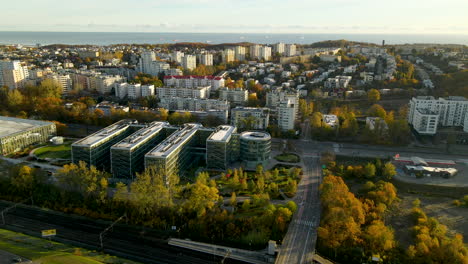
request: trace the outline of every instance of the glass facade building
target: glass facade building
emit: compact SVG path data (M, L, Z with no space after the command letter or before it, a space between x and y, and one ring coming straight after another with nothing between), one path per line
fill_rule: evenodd
M240 159L246 163L247 168L254 168L260 164L264 166L267 164L270 158L271 150L271 136L267 133L261 132L257 132L247 131L240 134Z
M238 132L237 131L236 127L227 125L221 125L207 138L206 143L206 163L208 168L215 169L219 169L226 170L230 163L238 159L239 157L239 135L234 133Z
M166 122L152 122L147 126L139 130L123 140L111 147L111 171L114 178L134 180L135 173L144 171L144 155L166 138L166 132L164 127L170 124Z
M127 137L138 129L137 121L126 119L128 120L122 120L101 130L73 143L71 147L72 149L72 162L77 163L80 161L84 161L90 166L94 166L101 170L110 170L110 150L112 146Z
M24 119L0 116L0 155L7 155L21 150L33 144L44 143L52 136L56 135L56 126L54 123L35 120Z
M185 126L172 134L149 152L145 156L145 167L154 166L158 170L165 175L173 175L171 174L183 175L184 171L188 169L190 165L194 162L193 148L197 146L200 139L196 136L198 129L203 126L200 124L189 123L191 124L185 124Z

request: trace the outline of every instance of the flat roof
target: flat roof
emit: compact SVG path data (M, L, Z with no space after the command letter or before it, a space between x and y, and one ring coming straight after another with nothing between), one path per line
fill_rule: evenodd
M109 126L94 133L84 138L73 143L72 146L86 146L91 147L99 143L107 138L111 137L127 129L131 124L135 122L134 120L130 120L126 119L127 120L122 120Z
M185 124L183 128L175 132L145 155L145 157L165 157L169 155L178 147L183 144L188 140L196 133L199 128L203 128L201 124L194 123Z
M226 125L220 125L222 126L218 126L214 132L209 136L208 141L217 141L224 142L228 140L229 138L234 132L236 128L234 126Z
M164 127L170 123L164 122L153 122L148 125L148 126L141 129L111 147L111 149L126 149L130 150L140 145L150 138L154 135L160 132L163 128Z
M3 137L11 135L20 132L25 132L34 128L45 126L53 124L54 123L50 122L35 120L17 118L2 116L0 116L0 137Z
M271 138L270 134L266 133L267 132L250 131L246 131L241 134L241 138L247 139L250 140L255 140L259 141L270 140Z

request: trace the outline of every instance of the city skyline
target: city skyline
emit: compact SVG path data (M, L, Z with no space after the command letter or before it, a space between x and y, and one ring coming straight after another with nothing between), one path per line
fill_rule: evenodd
M12 2L4 3L4 13L0 20L0 31L56 31L91 32L178 32L235 33L322 33L327 32L346 33L433 34L459 34L466 35L468 31L468 19L464 13L468 8L468 2L462 0L432 1L414 1L408 2L401 0L393 1L387 5L368 0L361 1L353 0L331 0L325 5L317 1L292 0L286 1L257 1L207 0L198 1L178 0L168 2L143 0L138 3L126 0L92 2L88 0L77 2L70 6L56 0L50 0L38 2L29 0L22 2ZM25 5L29 6L28 10L23 9Z

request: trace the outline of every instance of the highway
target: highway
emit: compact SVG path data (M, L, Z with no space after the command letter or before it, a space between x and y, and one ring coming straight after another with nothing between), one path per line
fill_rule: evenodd
M320 204L318 187L320 183L321 173L320 165L318 155L316 154L301 155L304 165L304 173L301 182L299 183L297 193L294 200L298 205L298 209L293 218L289 226L288 231L282 242L276 261L277 264L308 263L312 263L313 255L317 237L317 230L320 220Z
M104 252L113 255L145 263L169 264L174 263L192 263L196 264L209 263L219 263L220 259L209 254L200 253L171 246L167 244L167 240L160 238L161 234L143 228L131 227L124 225L116 225L111 232L106 235L104 239ZM35 236L40 236L40 231L47 229L57 229L57 236L53 239L56 241L95 250L99 250L99 233L107 227L110 223L79 217L74 217L48 210L47 211L31 207L19 206L5 214L6 225L0 225L0 228L7 229ZM12 204L0 201L0 211ZM228 259L224 263L242 263Z

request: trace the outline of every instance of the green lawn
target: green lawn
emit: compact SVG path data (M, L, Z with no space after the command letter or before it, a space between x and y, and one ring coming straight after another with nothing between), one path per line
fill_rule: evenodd
M48 264L102 264L121 263L136 264L137 262L130 261L115 257L84 249L77 248L64 244L54 242L14 232L8 230L0 229L0 249L20 256L31 260L35 263Z
M294 163L298 163L300 161L300 157L298 155L290 153L284 153L276 156L275 159L281 162Z
M71 143L65 143L67 144L59 145L51 145L39 148L34 152L37 157L40 158L51 158L70 159L71 157Z

